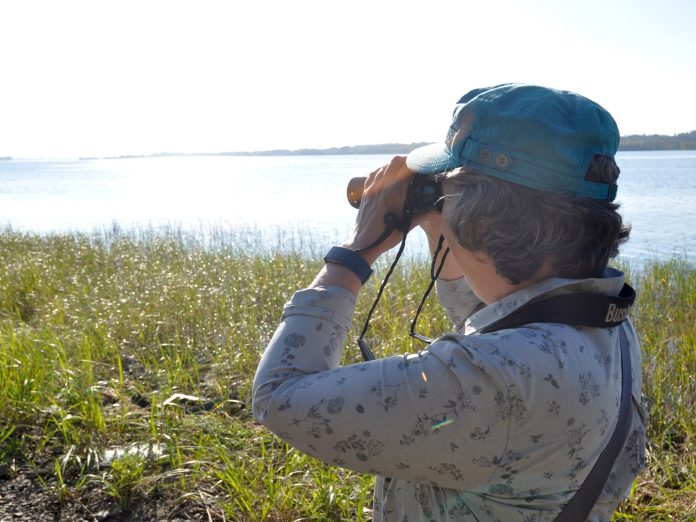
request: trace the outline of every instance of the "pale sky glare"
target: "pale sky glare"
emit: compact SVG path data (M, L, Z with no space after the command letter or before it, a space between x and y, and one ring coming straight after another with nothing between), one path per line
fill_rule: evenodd
M471 88L507 82L527 82L576 91L600 103L614 115L622 134L673 134L696 129L696 2L689 0L532 0L422 1L354 0L345 2L300 0L286 1L72 1L0 0L0 156L45 157L285 149L397 142L438 141L444 138L455 101Z

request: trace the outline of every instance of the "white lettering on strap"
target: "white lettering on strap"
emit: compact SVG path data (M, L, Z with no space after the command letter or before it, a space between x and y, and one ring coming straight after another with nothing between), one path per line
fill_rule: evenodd
M609 304L608 310L604 321L608 323L613 322L619 322L624 320L628 316L629 308L627 307L619 307L612 303L613 304Z

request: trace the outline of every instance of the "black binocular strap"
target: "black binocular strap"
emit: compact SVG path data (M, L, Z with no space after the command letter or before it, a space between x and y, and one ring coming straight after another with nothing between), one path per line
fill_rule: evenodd
M365 341L364 338L368 330L371 318L393 272L394 271L405 248L407 236L409 232L413 217L412 211L405 207L401 218L392 213L384 215L385 225L385 229L380 237L375 240L372 244L357 251L358 253L378 245L388 238L396 230L402 232L403 236L398 250L396 256L383 280L373 304L368 313L364 325L357 342L364 360L367 361L374 360L375 356Z

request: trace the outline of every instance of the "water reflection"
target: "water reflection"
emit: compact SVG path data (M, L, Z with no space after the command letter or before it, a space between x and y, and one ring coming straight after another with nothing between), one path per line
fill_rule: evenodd
M390 155L350 156L254 157L184 157L78 161L18 160L0 162L0 222L16 229L40 232L105 230L116 224L123 229L141 229L174 228L213 236L226 229L255 231L259 248L287 247L322 250L348 237L356 212L345 201L345 187L349 178L365 175L389 161ZM631 262L676 255L693 255L696 241L696 151L681 152L620 152L617 159L622 171L618 198L626 221L633 225L632 237L621 253ZM427 250L421 234L410 239L409 251L423 256Z

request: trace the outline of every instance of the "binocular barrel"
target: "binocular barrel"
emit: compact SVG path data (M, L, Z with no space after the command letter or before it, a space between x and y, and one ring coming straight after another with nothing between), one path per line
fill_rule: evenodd
M414 175L407 191L405 204L416 214L423 213L439 213L442 209L442 191L440 183L430 177L421 175ZM365 177L354 177L348 182L347 189L347 198L350 205L357 209L359 208L364 190L364 184L367 178Z

